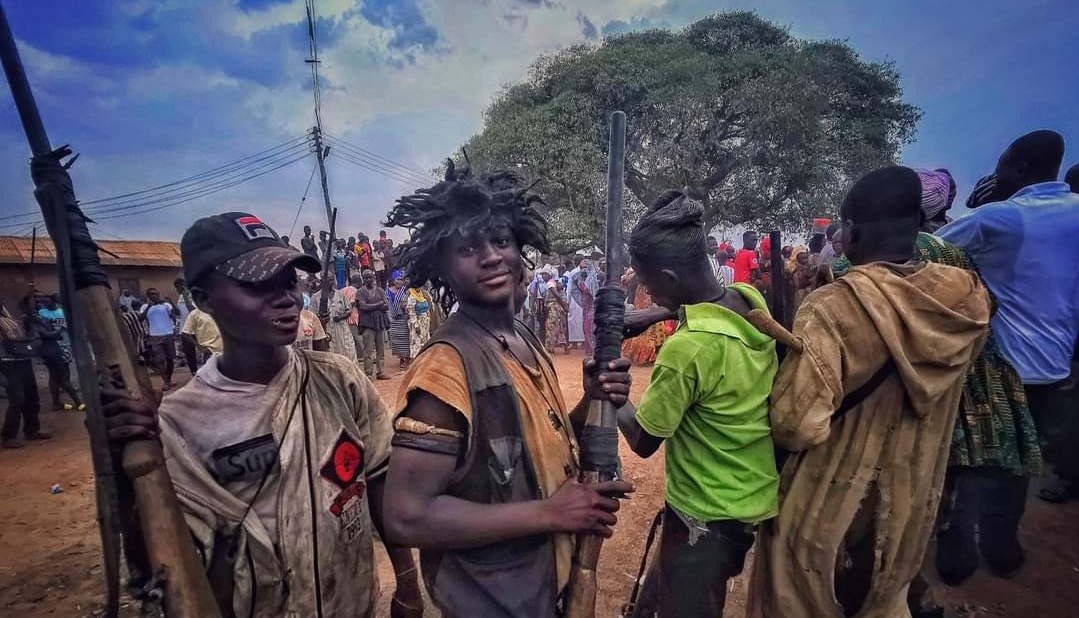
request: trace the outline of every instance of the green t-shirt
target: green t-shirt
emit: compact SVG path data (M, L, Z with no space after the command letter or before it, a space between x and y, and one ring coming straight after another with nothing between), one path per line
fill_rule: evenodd
M738 314L713 302L682 306L678 330L662 344L651 378L636 414L640 426L651 435L665 439L666 502L691 517L705 521L730 519L753 523L776 516L778 480L769 420L768 400L778 365L774 339L761 333ZM751 306L767 311L764 297L750 285L736 284L729 289L739 291Z

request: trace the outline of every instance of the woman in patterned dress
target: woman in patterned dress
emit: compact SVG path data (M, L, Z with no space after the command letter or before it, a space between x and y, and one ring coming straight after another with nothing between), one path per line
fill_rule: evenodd
M549 272L542 273L544 289L545 323L545 345L548 351L553 354L557 348L562 347L568 354L569 348L566 327L567 323L568 305L558 287L557 279Z
M410 287L404 295L409 337L409 358L415 358L426 344L430 337L432 303L427 295L421 289Z
M642 366L654 364L660 347L674 328L669 320L651 325L643 334L624 340L622 350L622 356L631 360L635 365ZM632 299L635 311L651 308L653 304L646 288L639 283L633 270L629 269L622 279L622 285L627 289L627 297Z

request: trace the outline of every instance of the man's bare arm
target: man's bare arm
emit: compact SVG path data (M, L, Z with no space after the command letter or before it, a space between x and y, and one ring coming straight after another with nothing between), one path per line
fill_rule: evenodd
M607 537L617 520L614 513L618 508L618 501L603 495L619 491L632 491L632 486L621 481L586 486L569 479L549 499L497 504L479 504L446 494L457 465L457 456L397 446L391 458L384 499L384 507L387 538L389 542L404 546L434 549L468 548L539 533L560 532L590 532ZM438 427L466 433L465 423L454 410L436 398L420 391L404 413L408 418Z

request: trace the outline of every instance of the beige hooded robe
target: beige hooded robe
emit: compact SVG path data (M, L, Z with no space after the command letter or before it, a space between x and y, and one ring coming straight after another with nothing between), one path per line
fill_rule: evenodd
M795 453L785 464L781 476L779 516L761 527L751 584L747 616L758 618L843 618L844 612L835 595L835 571L849 568L848 545L860 537L872 560L872 581L858 618L909 618L906 589L920 568L937 512L957 409L968 368L983 345L991 310L987 294L975 274L939 264L895 265L876 263L852 268L843 278L808 295L798 313L792 333L805 345L801 353L790 352L782 364L773 386L770 415L776 444ZM873 393L835 422L830 418L845 396L865 384L891 356L897 368Z

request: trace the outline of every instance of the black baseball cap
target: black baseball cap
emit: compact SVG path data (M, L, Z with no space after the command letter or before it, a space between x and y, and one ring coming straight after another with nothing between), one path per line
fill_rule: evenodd
M320 271L321 265L317 259L285 244L274 230L264 223L256 216L241 212L230 212L198 219L184 234L180 244L181 256L186 280L192 284L213 270L237 281L255 283L268 280L285 268L291 266L311 273Z

